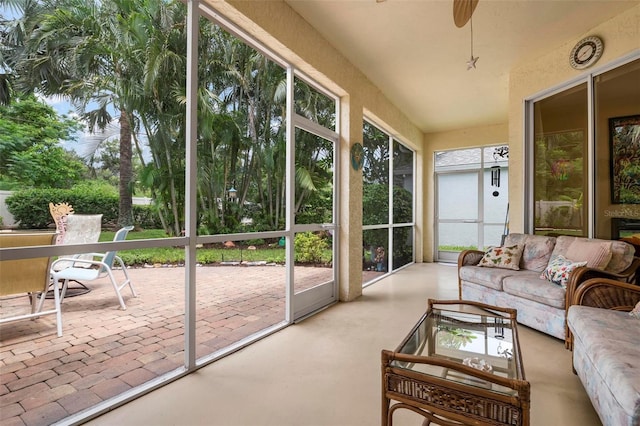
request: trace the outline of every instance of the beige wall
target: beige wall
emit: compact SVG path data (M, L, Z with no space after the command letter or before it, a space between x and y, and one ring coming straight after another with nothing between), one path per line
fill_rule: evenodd
M640 6L636 6L625 13L605 22L582 35L550 50L547 54L518 65L511 70L510 76L509 99L509 140L510 150L509 166L510 232L522 232L524 228L524 115L524 100L542 92L573 80L605 66L615 60L631 53L640 48ZM569 53L576 42L587 35L597 35L601 37L605 46L602 58L593 68L585 71L574 70L569 64Z
M569 66L569 53L576 42L587 35L598 34L603 40L606 48L597 66L588 71L592 71L633 52L640 47L640 5L600 25L581 36L551 50L545 55L519 64L511 70L509 92L509 114L507 123L477 128L465 129L425 135L424 164L423 179L424 183L423 202L424 217L423 260L429 262L434 260L434 196L433 152L443 150L488 145L499 143L508 143L510 148L509 159L509 201L510 205L509 224L510 232L524 232L524 173L525 169L524 150L524 100L536 94L545 91L582 76L586 76L586 72L577 71ZM597 161L602 162L600 154Z

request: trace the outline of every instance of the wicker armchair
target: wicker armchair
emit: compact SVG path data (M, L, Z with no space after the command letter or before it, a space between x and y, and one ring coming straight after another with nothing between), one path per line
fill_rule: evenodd
M604 278L592 278L582 283L574 289L570 304L567 308L567 311L571 305L580 305L628 312L632 310L636 304L640 301L640 286L612 279ZM573 336L567 327L567 333L566 344L568 349L573 350Z
M580 267L573 270L567 284L565 304L567 312L571 304L583 304L576 301L578 289L588 281L594 280L598 280L602 282L607 281L611 281L629 284L637 288L640 292L640 287L632 285L638 282L638 270L640 267L640 257L634 257L630 266L619 274L592 268L584 267ZM566 334L565 345L567 349L572 350L571 334L567 325ZM598 306L596 305L587 305L590 306Z

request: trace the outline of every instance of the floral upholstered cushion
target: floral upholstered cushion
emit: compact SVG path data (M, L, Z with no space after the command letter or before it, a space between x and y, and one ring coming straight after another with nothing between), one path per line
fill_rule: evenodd
M520 259L522 255L523 247L518 245L511 246L503 246L493 247L486 251L478 266L519 270Z
M548 280L565 288L570 274L575 268L588 265L586 261L578 262L573 262L563 256L559 255L552 258L547 267L542 273L540 277Z
M586 239L577 239L567 248L566 257L574 262L581 261L586 261L588 267L600 269L604 269L608 264L612 256L611 245L612 245L610 241L594 241Z
M640 319L640 300L635 306L633 310L629 312L629 315L636 317L634 318Z
M550 236L528 234L512 233L505 238L503 245L508 246L519 245L524 247L522 257L519 264L520 269L542 272L547 266L555 244L555 238Z
M544 270L548 264L555 244L555 238L553 237L534 235L530 235L524 249L521 264L525 269L540 272Z
M619 273L625 270L632 264L635 253L635 247L629 243L622 241L612 241L612 257L609 263L606 267L605 270L610 272Z

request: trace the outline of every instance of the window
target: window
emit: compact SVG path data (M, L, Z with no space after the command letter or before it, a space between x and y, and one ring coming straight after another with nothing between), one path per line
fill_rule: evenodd
M365 121L363 128L363 144L364 152L363 177L363 284L367 284L388 272L397 269L414 261L414 187L415 153L410 149L384 132L374 125Z
M624 143L622 156L615 150L622 147L613 135L615 122L640 122L638 103L640 96L640 58L603 72L587 76L584 81L548 95L527 102L530 133L527 140L532 161L532 170L526 175L531 194L528 199L527 218L528 227L537 234L560 234L586 236L607 239L620 237L633 230L640 229L640 179L640 151L636 133ZM627 195L621 199L619 189Z
M534 147L535 169L534 189L535 199L534 220L536 234L558 233L582 236L587 236L586 222L583 217L582 205L588 195L585 163L587 159L587 88L585 83L559 94L534 103L534 126L535 142Z

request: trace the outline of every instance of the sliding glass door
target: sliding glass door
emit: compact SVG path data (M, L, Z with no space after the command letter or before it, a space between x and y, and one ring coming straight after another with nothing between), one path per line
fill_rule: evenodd
M291 174L290 186L293 190L288 192L291 205L288 221L292 230L287 234L293 237L293 245L287 248L287 262L289 266L290 283L293 293L291 312L293 320L297 320L337 300L336 259L338 243L336 212L337 189L337 147L339 138L336 132L337 100L322 93L319 89L296 77L293 88L292 139L290 146L293 153L294 170Z
M489 246L500 245L503 235L508 232L508 146L493 146L491 147L466 149L440 152L436 152L436 231L435 235L436 253L436 260L443 262L456 262L459 252L466 249L484 249Z
M527 103L528 129L528 154L532 160L532 170L527 174L529 193L527 200L527 228L538 234L575 235L609 239L616 239L640 232L640 155L639 142L640 116L638 106L640 95L640 59L635 59L601 73L587 75L580 81Z

